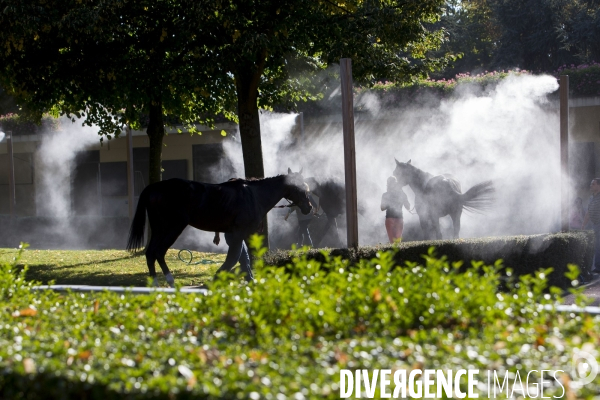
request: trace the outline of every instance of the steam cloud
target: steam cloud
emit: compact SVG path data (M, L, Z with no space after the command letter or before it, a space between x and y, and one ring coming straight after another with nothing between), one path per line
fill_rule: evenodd
M363 95L356 104L369 111L369 118L357 113L355 123L358 200L363 212L359 217L359 243L365 245L388 242L384 225L385 213L380 210L380 201L387 179L395 168L394 157L403 162L411 158L413 165L434 175L451 172L461 183L463 192L483 180L493 180L496 187L495 206L484 214L463 213L460 237L473 237L551 232L559 229L560 202L559 111L549 107L545 96L559 88L555 78L548 76L509 76L486 94L466 86L459 88L457 97L439 103L422 101L392 109L382 106L374 95ZM306 119L304 137L298 141L297 114L278 114L261 112L261 127L265 176L272 176L286 172L288 167L295 171L304 168L303 175L321 177L335 176L344 181L343 141L341 115ZM97 128L85 128L63 120L63 131L46 135L36 156L37 214L66 221L59 229L67 238L70 203L70 182L75 154L98 142ZM269 213L269 229L272 243L277 245L284 236L292 237L296 226L295 217L283 222L284 209L275 209ZM188 229L174 246L226 252L226 245L214 247L211 233ZM234 140L226 141L224 147L228 158L235 170L233 176L244 177L239 132ZM405 239L417 238L420 232L417 216L405 211ZM448 216L441 221L443 237L449 237L451 222ZM341 237L345 238L344 217L338 219ZM410 202L414 205L414 193L405 186ZM339 92L329 98L334 103ZM76 243L76 231L71 238Z
M371 113L370 119L358 115L355 123L358 199L364 211L359 217L359 240L361 245L387 242L384 224L385 217L379 206L387 177L391 175L395 167L394 158L405 162L410 158L415 166L434 175L451 172L461 183L463 192L481 181L493 179L497 192L494 207L483 214L463 212L461 237L474 237L552 232L559 229L560 197L559 119L557 110L550 108L545 96L559 88L556 79L550 76L509 76L487 93L476 93L474 88L460 87L458 97L429 105L422 101L417 105L393 109L382 107L374 95L363 96L358 102ZM304 176L338 176L343 183L344 175L342 119L314 120L305 125L305 142L290 146L295 115L262 113L261 121L266 176L284 173L290 166L295 172L304 166ZM417 216L404 211L406 237L417 237L419 232ZM451 220L447 217L440 220L444 237L450 237ZM284 233L276 224L282 224L281 219L270 217L270 233ZM241 160L240 146L230 146L228 153L232 160ZM414 194L407 185L404 189L413 205ZM241 176L244 168L237 164L237 173Z
M52 243L52 247L69 248L78 248L90 246L86 240L82 238L71 220L71 183L75 157L77 153L99 142L98 129L91 127L83 127L78 123L64 117L60 121L61 130L56 132L49 132L43 135L39 150L35 154L36 188L35 203L38 217L44 217L48 224L41 225L37 232L38 236L31 239L32 245L36 246L39 239L44 243Z
M38 216L50 217L62 219L70 217L71 204L70 200L71 176L74 167L73 162L77 153L99 142L98 128L84 127L71 122L68 118L62 118L61 123L62 130L55 132L48 133L43 136L40 148L36 154L36 170L39 175L36 187L36 207Z

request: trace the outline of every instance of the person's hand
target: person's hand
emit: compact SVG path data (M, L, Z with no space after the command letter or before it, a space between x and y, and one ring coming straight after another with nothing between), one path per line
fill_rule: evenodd
M214 235L213 243L218 246L220 242L220 237L218 232L215 232L215 237Z

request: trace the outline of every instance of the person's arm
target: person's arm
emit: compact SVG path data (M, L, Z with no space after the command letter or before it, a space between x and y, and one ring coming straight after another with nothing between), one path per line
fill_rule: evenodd
M309 213L315 216L317 208L317 203L315 199L310 192L309 194L308 192L307 196L311 205L311 210Z
M402 189L402 193L403 199L402 201L405 208L410 211L411 208L410 203L407 196Z
M381 200L381 211L385 211L388 207L387 196L387 192L383 194Z
M216 245L219 245L220 241L220 237L219 232L215 232L215 235L213 239L213 243Z
M589 210L585 215L582 226L582 230L583 228L584 230L589 221Z
M288 210L288 212L284 218L284 219L286 222L288 218L294 210L293 206L292 208L291 206Z

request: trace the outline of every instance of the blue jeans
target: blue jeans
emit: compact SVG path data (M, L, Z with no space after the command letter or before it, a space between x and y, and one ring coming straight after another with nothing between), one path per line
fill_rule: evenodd
M591 267L592 272L599 272L600 274L600 224L595 224L593 225L594 235L594 258L592 264L592 269Z
M594 229L594 258L592 262L592 272L600 272L600 224L593 224L592 226Z
M251 265L250 263L250 259L246 244L243 240L242 243L241 252L238 260L240 264L242 271L246 273L246 280L253 280L254 278ZM224 233L225 240L229 247L231 235L230 233Z

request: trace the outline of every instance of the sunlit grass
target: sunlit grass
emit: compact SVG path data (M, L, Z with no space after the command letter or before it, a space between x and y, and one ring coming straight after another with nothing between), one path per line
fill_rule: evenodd
M123 250L34 250L26 249L17 265L21 267L28 265L27 279L47 284L53 280L55 284L113 286L147 286L148 271L144 254L140 253L132 254ZM221 265L225 258L225 254L193 252L192 264L183 263L178 257L179 250L169 250L165 259L176 281L184 286L191 286L198 285L212 278L217 268ZM0 262L13 260L19 250L2 248L0 252ZM160 286L166 285L161 269L157 263L155 263ZM183 260L189 260L189 254L182 254ZM205 263L192 265L200 261Z

